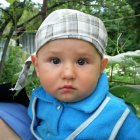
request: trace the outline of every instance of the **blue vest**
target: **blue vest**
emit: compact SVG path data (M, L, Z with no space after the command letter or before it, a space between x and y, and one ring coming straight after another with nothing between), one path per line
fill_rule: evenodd
M36 88L33 92L28 111L29 115L32 119L31 130L35 137L39 140L79 140L136 140L140 140L140 120L132 113L124 102L124 101L116 97L109 93L108 88L107 76L103 73L100 78L97 86L95 90L90 96L85 99L75 103L69 103L61 102L57 100L46 92L42 87ZM128 132L129 129L129 134Z

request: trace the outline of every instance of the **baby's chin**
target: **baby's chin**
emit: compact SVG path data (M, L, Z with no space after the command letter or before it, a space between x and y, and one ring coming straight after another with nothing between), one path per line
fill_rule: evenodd
M68 98L64 97L66 98L58 98L60 99L57 98L59 101L69 103L73 103L78 102L84 99L85 98L75 98L77 99L73 98Z

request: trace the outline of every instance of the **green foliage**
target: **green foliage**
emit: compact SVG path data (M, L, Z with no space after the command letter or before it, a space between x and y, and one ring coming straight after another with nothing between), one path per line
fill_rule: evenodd
M20 19L19 24L20 24L24 23L30 19L34 16L38 14L40 9L42 9L36 6L35 8L34 3L27 1L26 2L26 8L25 6L24 11L22 17ZM33 20L27 24L26 24L25 28L26 32L35 32L36 30L40 25L42 21L41 16L36 17L34 20Z
M35 71L32 72L34 73L29 73L29 75L27 79L26 85L25 86L28 96L30 96L33 90L39 86L40 86L39 80L38 79L35 73Z
M134 9L132 9L131 5L128 4L127 0L115 1L104 1L97 0L98 4L100 4L100 9L101 7L105 10L100 11L98 14L103 20L104 21L107 28L108 33L109 37L107 50L106 51L108 55L116 55L119 53L125 52L128 51L133 51L139 48L139 44L137 42L137 33L136 35L137 30L135 26L135 21L136 23L135 17L135 13ZM119 40L118 39L120 35L121 33L121 36Z
M140 57L138 56L123 56L125 57L121 60L123 61L117 62L117 59L115 63L115 59L113 63L109 63L107 68L106 70L110 77L111 75L111 77L114 76L116 80L116 78L121 78L119 81L122 81L122 78L125 79L128 79L129 78L132 84L140 83ZM111 70L111 74L109 74L110 72ZM127 81L128 83L128 80Z
M127 103L136 104L136 105L140 105L140 85L119 85L121 86L117 86L110 88L111 93L112 93L117 96L124 99Z
M140 106L140 85L118 85L120 86L115 86L111 88L110 87L110 92L116 96L121 98L125 100L125 102L135 107L136 111L137 114L140 115L140 108L137 107Z
M8 56L7 56L8 58L5 64L5 65L2 75L0 79L0 83L3 83L14 82L13 80L17 78L13 77L15 74L15 73L19 73L19 71L20 71L22 67L21 68L22 59L21 55L22 57L22 52L23 52L21 48L17 46L18 47L10 46L8 52Z

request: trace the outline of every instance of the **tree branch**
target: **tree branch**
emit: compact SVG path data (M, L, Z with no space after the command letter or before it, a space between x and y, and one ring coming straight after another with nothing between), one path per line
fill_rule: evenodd
M41 15L41 12L40 12L34 16L23 23L18 25L17 24L17 28L19 28L25 26L30 22L36 18L37 17Z
M0 9L4 12L9 16L8 20L13 20L12 21L14 26L15 25L16 25L15 21L13 17L9 12L9 11L6 10L0 7ZM9 22L10 22L11 21L9 21Z

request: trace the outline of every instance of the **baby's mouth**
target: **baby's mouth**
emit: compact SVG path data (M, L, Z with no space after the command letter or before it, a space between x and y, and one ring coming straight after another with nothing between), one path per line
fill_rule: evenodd
M58 89L62 92L70 92L76 89L71 85L65 85L62 87Z

